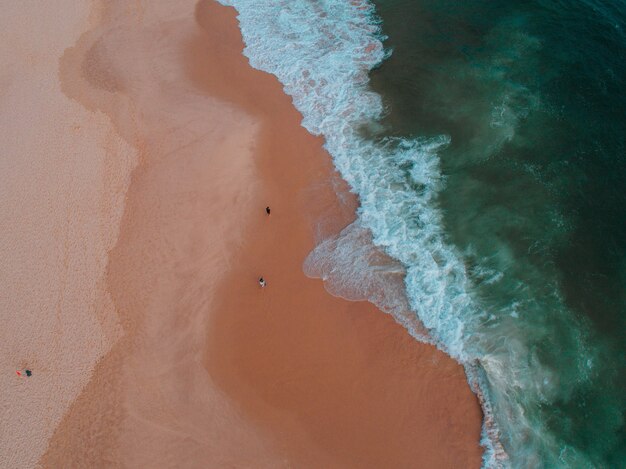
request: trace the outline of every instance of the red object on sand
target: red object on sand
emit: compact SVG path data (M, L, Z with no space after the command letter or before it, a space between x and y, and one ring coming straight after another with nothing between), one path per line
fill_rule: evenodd
M21 377L22 375L20 371L18 370L17 369L16 374Z

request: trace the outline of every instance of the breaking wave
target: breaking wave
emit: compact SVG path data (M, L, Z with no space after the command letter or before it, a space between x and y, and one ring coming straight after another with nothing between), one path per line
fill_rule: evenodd
M458 250L447 239L436 198L445 186L438 154L452 142L448 134L427 138L402 138L388 136L380 123L386 111L382 98L368 87L370 72L392 54L384 48L380 21L369 0L328 0L317 2L303 0L220 0L222 4L236 7L250 65L277 77L303 117L302 124L312 135L321 135L336 167L360 199L357 221L334 238L323 241L305 260L305 274L324 279L328 292L352 300L368 299L396 317L418 340L431 341L465 366L471 388L477 393L485 415L483 427L484 463L485 467L535 467L551 461L557 465L586 460L576 450L556 441L540 416L528 410L551 400L559 390L558 376L533 350L532 340L549 340L550 334L574 319L560 313L549 323L516 322L518 309L524 307L538 310L546 305L510 303L495 317L477 296L472 282L496 283L503 277L501 272L479 266L467 266ZM584 327L573 327L564 340L584 344ZM578 366L581 379L589 375L593 360L591 354ZM553 290L554 310L564 310L557 288ZM520 291L529 287L519 284Z

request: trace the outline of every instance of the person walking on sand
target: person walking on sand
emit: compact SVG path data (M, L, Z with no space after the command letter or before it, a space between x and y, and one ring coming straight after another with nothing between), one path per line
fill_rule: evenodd
M264 278L262 277L260 277L259 280L259 284L262 288L266 287L267 284Z

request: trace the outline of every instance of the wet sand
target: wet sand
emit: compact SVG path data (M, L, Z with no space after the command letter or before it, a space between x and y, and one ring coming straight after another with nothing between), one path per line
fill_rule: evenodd
M109 253L105 281L122 331L109 352L99 360L87 385L69 407L38 464L43 467L480 467L480 409L467 384L461 367L433 347L416 342L390 317L366 302L350 302L328 295L321 281L304 277L302 263L320 235L336 232L352 220L356 201L350 196L337 197L334 188L342 185L321 143L298 125L301 119L274 77L252 70L241 53L243 46L233 10L208 1L152 2L93 4L91 26L59 60L63 93L94 115L107 115L115 131L140 157L131 179L117 242ZM62 346L79 356L83 349L67 340ZM263 290L256 281L261 274L268 280ZM264 214L266 204L272 207L271 217Z
M261 93L265 98L260 110L264 125L257 150L258 166L263 183L256 216L233 260L232 270L221 284L221 291L238 293L218 295L215 313L211 315L206 363L210 376L260 425L270 428L280 450L288 455L294 467L478 467L480 463L479 437L480 411L460 366L433 347L418 343L390 317L366 302L348 302L328 295L321 281L309 279L302 274L302 263L314 245L321 221L322 231L337 231L354 219L352 201L340 206L334 188L342 187L326 152L320 147L321 142L294 125L301 119L273 78L252 71L249 83L240 83L240 92ZM222 34L230 19L216 20L213 16L205 29ZM232 60L233 74L243 75L247 66L242 60ZM221 13L222 8L207 5L207 18ZM269 283L263 290L253 282L261 274ZM265 217L261 209L266 202L272 207L271 217Z

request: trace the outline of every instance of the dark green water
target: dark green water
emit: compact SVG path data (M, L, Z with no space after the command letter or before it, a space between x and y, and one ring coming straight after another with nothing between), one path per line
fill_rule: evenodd
M389 110L383 122L390 134L401 137L450 136L450 144L439 153L445 184L436 201L442 213L446 237L461 255L472 284L472 296L485 313L478 321L468 321L487 365L487 381L502 442L513 467L626 467L626 434L624 428L626 385L626 124L626 1L518 1L374 0L392 56L371 73L371 87L381 95ZM514 369L498 369L498 360L504 356Z

